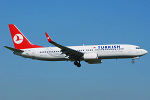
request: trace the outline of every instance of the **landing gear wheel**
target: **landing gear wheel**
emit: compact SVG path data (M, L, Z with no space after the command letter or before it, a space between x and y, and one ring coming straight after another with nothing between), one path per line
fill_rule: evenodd
M81 64L79 63L78 62L77 67L81 67Z
M76 61L75 60L74 65L77 65L79 63Z
M74 64L75 65L78 67L81 67L80 61L75 61Z

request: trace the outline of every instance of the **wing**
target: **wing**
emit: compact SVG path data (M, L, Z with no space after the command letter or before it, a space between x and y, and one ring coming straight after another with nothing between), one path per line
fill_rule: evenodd
M81 52L75 50L68 47L66 47L57 43L53 41L52 40L48 35L49 34L45 33L48 41L50 43L61 49L62 53L67 55L68 57L69 55L69 59L75 59L76 60L81 58L84 54Z

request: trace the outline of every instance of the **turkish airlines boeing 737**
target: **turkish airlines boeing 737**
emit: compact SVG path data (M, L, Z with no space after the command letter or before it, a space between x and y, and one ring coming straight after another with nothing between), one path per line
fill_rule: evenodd
M80 61L84 61L90 64L95 64L102 63L102 59L109 59L128 58L132 58L132 63L134 63L134 59L138 59L139 57L144 55L147 54L147 51L143 49L142 49L138 46L133 45L119 44L100 45L92 45L84 46L86 45L80 46L64 46L59 44L55 42L49 37L47 33L45 33L47 38L48 42L52 44L57 47L46 47L35 45L29 42L29 41L19 30L14 24L8 24L10 31L14 45L15 48L4 46L5 47L10 50L13 51L14 54L17 55L21 56L25 58L29 58L33 59L49 61L74 61L74 66L75 64L78 68L79 67L81 66Z

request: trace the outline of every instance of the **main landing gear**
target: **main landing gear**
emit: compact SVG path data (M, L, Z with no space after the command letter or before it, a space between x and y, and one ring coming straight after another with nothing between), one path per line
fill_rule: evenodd
M75 65L78 67L81 67L80 61L75 61L74 64Z

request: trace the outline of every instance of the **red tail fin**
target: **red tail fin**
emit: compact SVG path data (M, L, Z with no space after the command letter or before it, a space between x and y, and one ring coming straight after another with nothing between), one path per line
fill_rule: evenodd
M10 30L10 31L14 45L15 48L18 49L22 49L35 48L44 48L41 46L35 45L29 42L29 41L19 30L14 24L10 24L8 25Z

